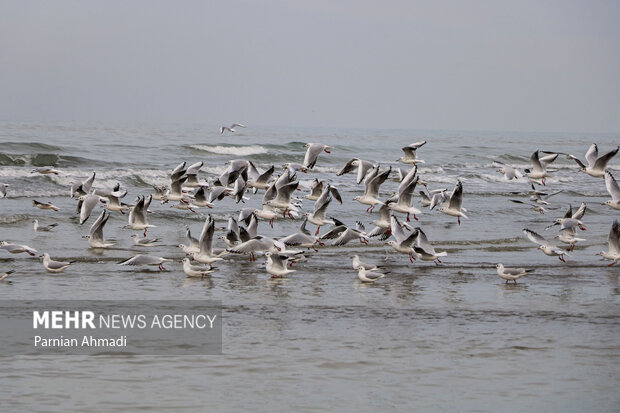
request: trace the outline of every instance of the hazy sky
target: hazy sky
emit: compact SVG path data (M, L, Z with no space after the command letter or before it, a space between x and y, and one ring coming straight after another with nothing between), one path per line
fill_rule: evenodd
M507 1L321 0L115 1L0 1L0 120L73 120L185 122L219 124L238 122L257 125L374 127L394 128L595 132L620 132L620 1L524 0Z

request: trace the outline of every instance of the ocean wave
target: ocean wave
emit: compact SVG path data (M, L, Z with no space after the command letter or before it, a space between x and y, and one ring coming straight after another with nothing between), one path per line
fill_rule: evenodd
M201 151L204 151L221 155L246 156L261 154L264 154L268 152L266 148L259 145L241 146L207 145L191 145L190 148Z

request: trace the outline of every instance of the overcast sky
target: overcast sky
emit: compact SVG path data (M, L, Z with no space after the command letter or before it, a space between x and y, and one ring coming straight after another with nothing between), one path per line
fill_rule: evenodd
M115 1L0 1L0 120L158 121L219 124L241 122L252 125L329 126L428 129L594 132L620 132L620 1L524 0L507 1L319 0Z

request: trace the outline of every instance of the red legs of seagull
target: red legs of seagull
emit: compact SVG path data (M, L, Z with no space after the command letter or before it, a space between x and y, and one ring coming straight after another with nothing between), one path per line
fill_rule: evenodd
M412 263L416 260L415 256L414 258L411 252L409 255L410 262Z
M583 226L579 226L579 227L582 231L586 231L588 229Z
M559 260L565 263L566 262L564 258L561 256L557 257L559 258Z
M546 181L544 177L542 179L542 183L545 187L546 185Z
M294 220L294 216L292 215L290 211L288 211L289 218L292 220Z
M457 217L458 225L460 225L461 224L460 217Z
M163 264L159 264L158 267L160 271L162 271L166 270L164 266L163 268Z
M273 229L273 224L274 218L272 218L269 220L269 224L272 229Z
M316 229L315 236L317 236L319 234L320 226L321 225L317 226L317 231Z
M616 262L618 261L615 261L607 265L609 267L613 266L618 263Z

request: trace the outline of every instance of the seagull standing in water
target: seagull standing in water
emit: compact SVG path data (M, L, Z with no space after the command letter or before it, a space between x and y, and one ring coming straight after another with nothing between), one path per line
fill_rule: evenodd
M33 221L34 225L33 227L35 232L39 232L41 231L48 232L50 231L58 225L57 223L53 223L49 225L45 226L41 226L39 223L38 219L36 219Z
M360 281L367 283L371 283L383 278L388 274L386 273L381 273L368 270L364 267L360 266L355 269L358 271L358 277Z
M76 261L70 261L66 262L53 260L48 253L44 253L42 257L43 257L43 264L45 268L48 272L55 273L59 273L63 271Z
M507 268L502 264L500 263L496 265L498 275L505 280L507 285L509 281L513 281L514 284L517 284L517 279L534 271L534 269L514 268Z

